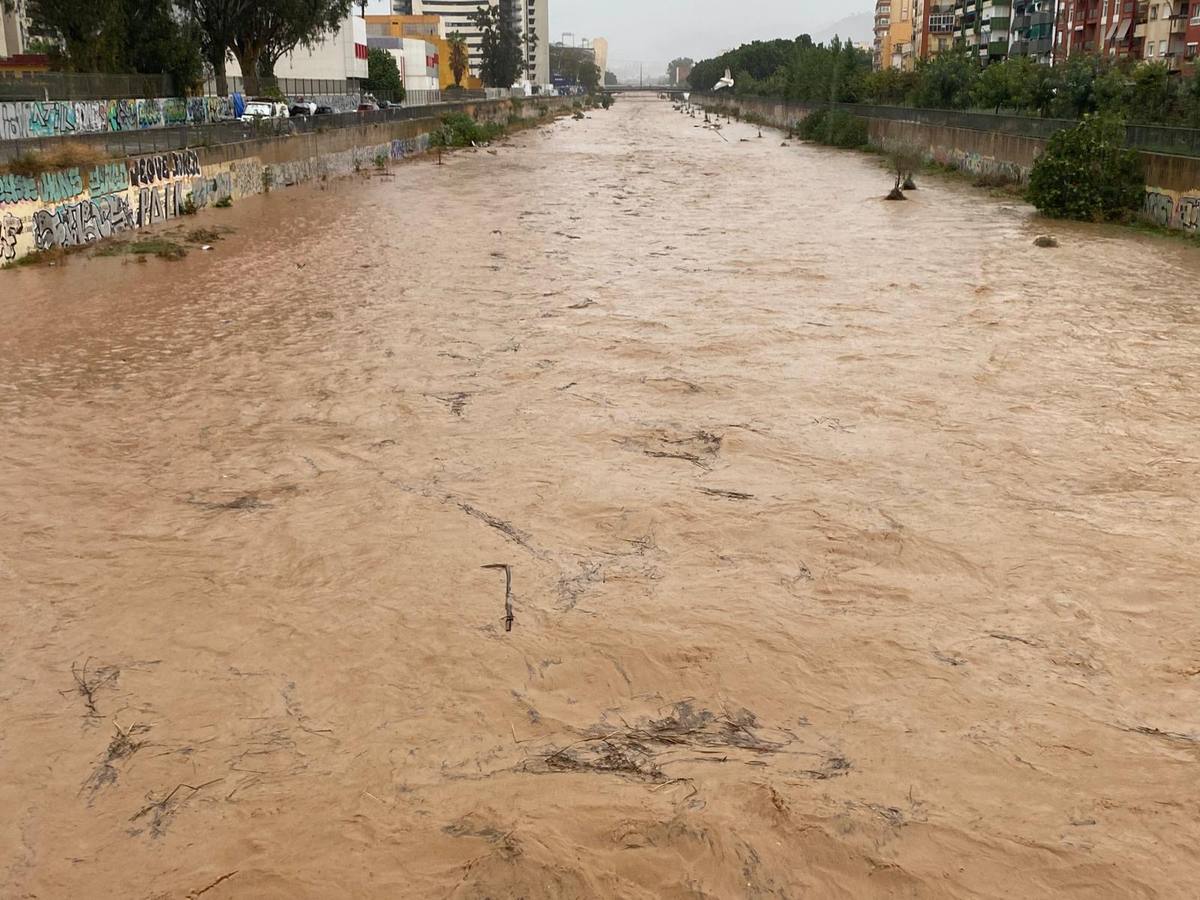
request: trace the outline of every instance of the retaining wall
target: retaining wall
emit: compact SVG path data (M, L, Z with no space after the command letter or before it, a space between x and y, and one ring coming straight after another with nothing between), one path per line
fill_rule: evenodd
M230 197L234 200L273 189L375 167L379 159L397 160L426 152L446 110L440 109L429 115L286 136L273 136L235 143L179 150L106 162L92 167L76 167L38 173L32 177L0 174L0 263L11 262L29 253L82 245L182 216L192 206L199 209ZM475 102L454 107L482 121L507 121L516 108L511 100ZM571 98L547 98L521 104L519 114L524 120L540 116L539 107L556 111L570 108Z
M1046 139L994 130L983 130L919 121L921 110L913 110L913 120L862 116L867 122L870 144L883 150L898 143L922 148L929 159L977 175L998 175L1023 183L1027 181L1036 160L1046 145ZM1200 231L1200 158L1138 150L1145 167L1146 189L1143 217L1159 225L1194 232ZM791 128L815 108L764 98L722 96L704 97L702 102L711 108L752 114L778 127Z

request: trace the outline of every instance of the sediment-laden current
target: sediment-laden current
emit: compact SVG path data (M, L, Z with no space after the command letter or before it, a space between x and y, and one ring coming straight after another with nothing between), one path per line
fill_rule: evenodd
M904 203L882 203L891 179L873 158L801 145L733 123L718 135L660 101L629 99L490 148L247 200L196 221L235 230L180 262L85 259L0 275L0 895L7 897L679 897L1192 897L1200 851L1200 586L1197 421L1200 416L1200 254L1187 244L1108 228L1048 226L1020 203L930 178ZM1031 246L1050 227L1060 248Z

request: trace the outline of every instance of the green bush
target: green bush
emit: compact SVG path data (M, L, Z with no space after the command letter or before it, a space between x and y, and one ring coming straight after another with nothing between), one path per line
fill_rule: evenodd
M1137 153L1125 148L1125 124L1119 119L1088 115L1078 126L1055 133L1034 166L1030 179L1028 198L1038 210L1047 216L1088 221L1125 221L1134 217L1142 207L1145 187L1140 159Z
M442 127L431 135L431 145L435 147L463 147L489 142L504 134L504 127L495 123L480 123L464 113L454 113L444 117Z
M801 138L843 148L852 149L862 148L868 144L868 133L865 121L843 110L818 109L810 114L798 124L798 131Z

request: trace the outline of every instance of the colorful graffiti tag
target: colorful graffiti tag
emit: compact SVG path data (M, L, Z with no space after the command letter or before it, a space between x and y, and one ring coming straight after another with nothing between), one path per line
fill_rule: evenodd
M33 101L0 103L0 140L6 140L131 131L173 126L210 124L233 119L234 113L230 99L221 97L118 99L90 101Z

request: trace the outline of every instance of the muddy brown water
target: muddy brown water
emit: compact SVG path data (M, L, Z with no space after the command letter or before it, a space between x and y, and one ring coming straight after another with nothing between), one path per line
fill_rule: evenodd
M1193 897L1200 862L1200 662L1196 420L1200 412L1200 254L1182 243L1110 229L1053 226L1060 249L1031 247L1044 225L1022 204L929 179L907 204L881 203L890 180L872 158L781 142L734 123L719 137L659 101L624 99L612 111L523 134L499 149L398 166L394 174L279 192L203 216L237 232L178 263L73 258L65 267L0 274L0 895L7 897L690 897ZM504 631L504 574L488 565L511 565L514 626Z

